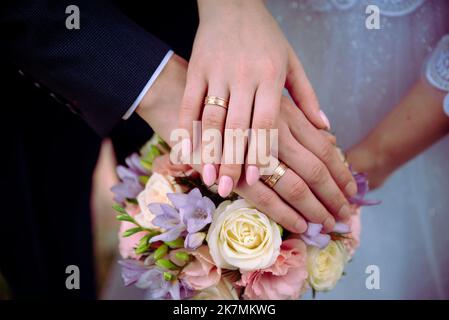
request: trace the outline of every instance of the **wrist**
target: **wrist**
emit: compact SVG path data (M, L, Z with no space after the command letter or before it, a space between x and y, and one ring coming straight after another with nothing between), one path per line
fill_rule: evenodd
M263 0L235 0L231 1L215 0L197 0L200 21L209 18L216 19L215 13L220 13L219 19L222 19L226 17L231 17L240 14L246 10L253 10L260 7L265 7Z
M374 141L370 141L370 139L366 139L347 151L347 160L353 170L357 172L362 172L367 174L371 189L374 189L382 185L385 180L394 170L388 160L388 155L385 153L380 145Z
M144 120L164 139L168 141L170 132L177 124L179 109L184 91L186 81L187 63L184 59L175 54L170 59L156 80L147 92L136 110L140 117Z

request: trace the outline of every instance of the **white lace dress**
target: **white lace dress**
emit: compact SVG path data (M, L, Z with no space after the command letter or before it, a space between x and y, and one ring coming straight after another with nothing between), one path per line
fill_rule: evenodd
M440 49L435 50L437 44L449 30L449 0L315 0L289 1L269 0L267 4L297 52L316 91L323 109L331 120L332 126L342 147L347 148L359 141L396 105L422 73L427 74L430 82L442 90L449 91L449 37L441 40ZM348 267L346 276L331 293L318 294L318 299L358 299L449 298L449 136L441 141L398 171L380 190L369 195L384 202L379 206L364 209L362 241L361 247ZM370 30L365 27L366 7L369 3L380 7L380 30ZM380 269L380 290L368 290L365 285L366 276L365 271L368 265L377 265ZM426 63L433 51L427 70Z

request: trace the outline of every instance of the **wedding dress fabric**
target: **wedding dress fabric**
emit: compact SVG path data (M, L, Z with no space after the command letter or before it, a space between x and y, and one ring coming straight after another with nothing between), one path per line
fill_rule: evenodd
M346 149L362 139L395 106L424 72L428 65L435 66L432 61L439 61L441 74L447 77L449 65L449 56L445 50L432 60L437 44L449 30L449 0L316 0L288 1L270 0L266 3L300 58L316 92L322 108L329 118L340 145ZM449 137L446 137L396 172L381 189L371 193L369 197L382 200L382 205L364 208L362 217L363 227L361 247L346 270L347 274L332 292L317 295L317 299L360 299L449 298L449 196ZM367 16L366 7L371 4L377 5L380 10L380 29L366 29L365 22ZM380 272L380 289L367 289L365 282L369 275L365 271L369 265L376 265Z

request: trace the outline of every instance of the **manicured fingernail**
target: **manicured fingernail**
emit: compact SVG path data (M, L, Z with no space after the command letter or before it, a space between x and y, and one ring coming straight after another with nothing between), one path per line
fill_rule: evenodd
M216 171L214 165L210 164L205 164L203 168L203 179L204 183L208 186L210 186L215 183L216 177Z
M328 232L332 231L334 227L335 223L335 222L334 218L330 217L327 217L323 223L324 229Z
M351 216L352 212L352 211L349 205L343 205L339 212L339 217L341 217L343 219L349 218Z
M185 139L182 140L181 145L182 156L183 158L187 158L190 157L191 149L191 144L190 139L185 138Z
M252 186L253 185L259 180L260 176L258 167L253 165L249 165L247 168L246 173L246 180L248 184L248 185Z
M358 190L357 189L357 185L353 182L351 181L346 185L345 190L346 194L351 197L355 195L356 194Z
M325 114L322 110L320 110L320 114L321 118L325 124L326 125L326 129L329 130L330 130L331 127L330 124L329 120Z
M341 233L347 233L351 232L351 229L349 225L345 223L341 222L336 222L334 226L332 231L334 232Z
M301 219L298 219L295 223L293 227L295 231L295 232L299 233L303 233L307 230L307 226L305 222Z
M218 192L220 196L224 198L228 196L231 192L233 187L233 180L228 176L222 176L220 179L218 188Z

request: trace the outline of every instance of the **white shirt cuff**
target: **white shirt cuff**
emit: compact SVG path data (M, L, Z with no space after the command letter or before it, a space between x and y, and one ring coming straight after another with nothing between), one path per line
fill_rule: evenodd
M140 103L147 92L151 87L172 56L174 52L171 50L169 50L147 83L137 98L122 118L123 120L127 120L134 112Z

